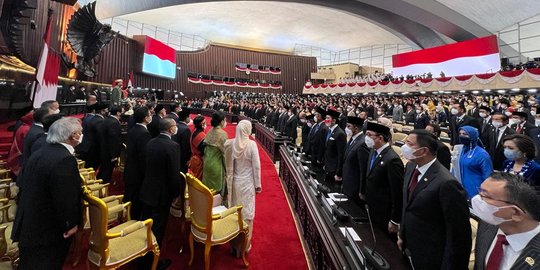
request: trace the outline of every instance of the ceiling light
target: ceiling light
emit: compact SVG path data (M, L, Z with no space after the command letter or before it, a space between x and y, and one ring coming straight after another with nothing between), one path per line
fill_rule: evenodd
M474 94L478 94L480 92L476 90L471 92Z
M483 92L491 92L491 89L484 89Z
M520 88L512 88L511 90L515 92L521 91L520 90Z
M458 92L462 93L466 93L466 91L465 90L461 90Z
M506 91L502 89L497 91L497 92L501 94L504 94Z
M529 94L530 93L534 93L537 92L537 89L528 89Z
M422 91L419 93L423 94L426 94L426 91Z

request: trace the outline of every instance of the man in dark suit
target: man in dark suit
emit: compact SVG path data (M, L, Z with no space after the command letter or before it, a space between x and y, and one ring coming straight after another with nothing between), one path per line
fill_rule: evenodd
M364 143L365 135L362 131L364 120L360 118L351 116L347 118L347 129L350 130L351 136L348 143L347 143L344 155L343 168L343 193L356 202L360 202L361 185L365 187L365 178L370 150Z
M45 117L49 115L49 109L41 107L35 110L33 114L34 123L30 128L23 141L22 155L19 161L21 168L24 168L25 163L30 157L31 152L30 150L32 146L35 142L44 132L43 126L42 122Z
M343 160L345 148L347 141L347 137L345 133L338 125L338 121L340 113L328 108L325 123L329 130L327 133L325 140L325 146L324 169L326 177L326 182L333 183L337 182L341 183L342 179L343 165Z
M449 135L451 139L451 145L459 144L459 129L464 126L472 126L476 128L480 131L480 126L477 120L470 116L466 115L466 110L463 103L454 103L451 110L452 118L451 116L450 124Z
M285 131L286 123L289 118L288 112L289 108L289 106L285 106L280 110L281 114L279 115L277 127L277 131L284 133Z
M480 131L481 136L481 140L484 145L487 145L487 135L492 127L491 110L489 107L485 106L480 106L479 111L479 116L478 120L481 128Z
M404 115L404 119L406 124L413 123L416 121L416 113L412 104L407 104L406 107L406 111Z
M89 130L88 125L89 124L91 119L95 116L95 108L98 103L94 103L86 106L86 113L82 119L83 135L83 140L81 144L77 145L77 147L75 147L76 152L79 156L79 158L85 161L87 160L88 154L90 150L90 144L88 138L87 139Z
M430 118L424 110L420 105L417 105L416 110L416 120L414 123L414 128L417 129L423 129L429 124L430 120Z
M389 143L391 137L390 128L373 122L368 122L365 140L366 145L371 149L367 165L366 186L365 193L362 194L371 210L371 215L374 225L378 227L381 231L394 235L398 232L398 227L401 219L402 201L402 191L404 167L403 163L398 155L392 148Z
M100 161L100 169L98 175L97 174L98 179L102 179L106 183L110 183L112 178L112 174L116 163L119 157L122 148L121 133L121 128L120 117L122 113L122 109L118 106L112 106L110 109L110 115L105 118L99 130Z
M147 125L148 130L152 136L152 138L154 138L158 136L160 132L159 128L159 124L160 120L166 116L166 111L163 105L159 104L155 106L154 111L155 114L152 117L152 121L151 123Z
M182 110L180 106L181 105L174 103L176 104L171 105L170 108L170 112L171 113L167 114L167 117L174 119L178 124L179 120L180 122L178 113Z
M405 179L402 189L403 205L403 213L398 241L398 246L402 251L409 250L414 269L467 269L471 247L471 230L469 220L469 211L465 191L459 183L441 163L436 160L437 142L427 130L413 130L409 135L405 144L402 148L403 156L410 161L406 166Z
M179 119L177 126L178 126L178 130L177 134L172 137L173 141L177 142L180 147L180 169L183 173L187 173L188 169L188 163L191 158L192 154L191 147L191 130L187 124L192 120L189 118L190 112L187 108L178 113Z
M508 126L508 118L506 115L499 113L495 113L492 117L492 127L488 130L488 134L486 136L487 145L484 147L491 157L493 164L493 168L496 170L503 170L503 164L506 159L504 155L503 138L508 135L515 134L514 130Z
M467 112L467 115L472 117L476 119L478 119L480 118L479 113L479 108L478 108L476 103L474 102L469 102L469 105L472 106Z
M449 147L442 142L440 141L440 137L441 129L439 125L432 123L427 125L425 129L433 135L437 141L437 152L436 157L439 162L446 168L450 171L451 159L451 155Z
M153 218L153 223L152 230L158 243L161 247L169 214L169 210L172 203L175 199L184 194L185 186L185 181L180 174L180 152L179 145L170 138L177 133L178 128L173 118L162 118L159 123L160 134L148 142L146 146L146 167L145 176L141 188L140 199L143 204L142 213L142 219ZM165 260L158 263L162 265L170 264L170 260Z
M512 114L511 122L511 126L510 127L515 130L517 134L522 134L526 135L530 137L531 136L531 132L532 130L538 128L533 124L532 124L528 122L527 123L528 117L526 112L518 112L514 111Z
M66 94L65 99L65 103L71 103L75 102L77 98L77 94L75 90L77 89L73 85L69 87L69 89Z
M18 242L20 260L19 269L62 269L66 257L71 243L72 236L77 232L81 217L81 182L73 147L79 143L82 133L82 128L78 119L65 117L57 121L51 126L47 139L48 144L31 156L17 182L20 188L18 196L18 206L11 236L14 242Z
M314 119L313 121L314 115L312 114L308 115L308 116L303 112L299 114L301 124L302 136L302 150L304 154L308 155L310 151L310 148L309 135L314 123Z
M83 137L83 142L85 145L87 140L88 149L85 166L88 168L94 168L96 171L100 165L100 153L101 147L99 143L100 141L99 136L101 128L105 118L109 114L108 108L108 104L104 103L100 103L93 106L96 110L96 114L89 120L87 127L88 131L86 136Z
M139 198L140 190L145 175L146 161L145 149L148 142L151 138L151 136L146 127L151 121L152 117L148 107L140 107L135 109L133 116L136 124L133 128L128 131L126 142L126 160L124 174L125 189L124 196L125 201L131 201L131 217L134 219L141 219L141 202Z
M291 138L294 145L295 143L296 145L297 131L298 123L299 119L297 115L297 111L295 107L293 107L289 110L288 115L289 117L285 123L285 135Z
M540 201L535 189L523 181L522 177L512 174L500 172L495 172L482 183L480 194L472 198L472 213L480 219L477 234L475 250L475 264L474 269L478 270L491 269L509 269L513 270L526 269L538 269L537 264L540 260L540 206Z
M76 100L85 100L86 98L86 91L84 86L80 86L76 93ZM98 95L97 90L98 89L93 90L95 91L94 94Z
M314 117L315 123L310 132L308 136L310 143L310 152L312 164L317 165L321 165L324 160L325 146L326 135L328 131L328 127L326 126L324 122L326 115L326 111L321 108L317 108L316 113Z

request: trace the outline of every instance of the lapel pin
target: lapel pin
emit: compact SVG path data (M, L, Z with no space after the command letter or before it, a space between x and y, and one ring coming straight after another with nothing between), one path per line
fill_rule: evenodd
M426 178L422 179L425 181L428 181L428 179Z
M381 160L380 165L383 165L385 163L382 161Z
M531 266L533 266L535 263L534 259L531 257L527 257L525 260L525 262Z

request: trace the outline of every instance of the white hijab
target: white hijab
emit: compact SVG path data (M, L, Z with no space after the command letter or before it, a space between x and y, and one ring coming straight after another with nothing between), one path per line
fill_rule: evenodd
M251 134L252 129L252 125L250 121L246 120L241 120L238 124L236 128L236 136L233 142L232 148L233 152L232 154L234 159L237 159L241 157L245 152L248 146L250 141L249 137Z

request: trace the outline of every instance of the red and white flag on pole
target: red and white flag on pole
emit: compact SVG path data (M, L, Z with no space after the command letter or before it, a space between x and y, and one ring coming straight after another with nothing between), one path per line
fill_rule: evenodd
M60 58L53 50L49 48L50 37L51 33L52 14L48 19L44 36L44 44L37 69L36 76L37 88L36 86L33 103L34 108L39 108L42 102L49 100L56 100L57 93L58 77L60 62Z
M133 90L133 71L130 71L129 77L127 85L128 88L132 88Z

